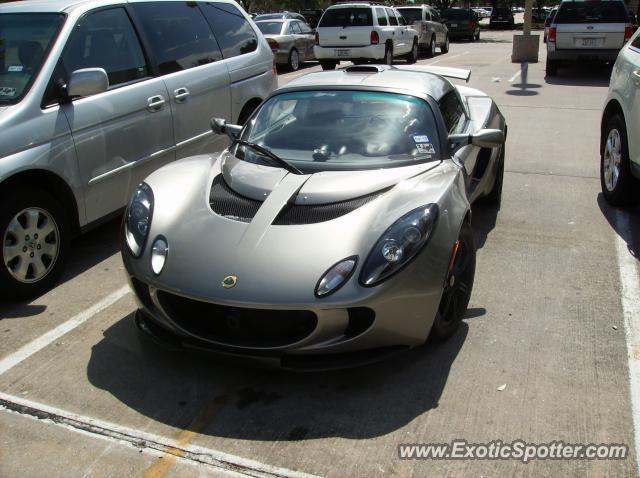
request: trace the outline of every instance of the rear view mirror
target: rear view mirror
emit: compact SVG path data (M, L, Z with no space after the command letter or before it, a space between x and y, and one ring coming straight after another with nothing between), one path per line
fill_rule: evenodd
M497 129L482 129L470 135L462 134L455 134L449 135L449 143L452 149L456 149L459 147L470 144L484 148L492 148L500 146L505 142L504 131Z
M109 82L107 74L103 68L87 68L73 71L67 85L67 95L70 97L84 97L94 95L106 91L109 87Z
M226 120L222 118L211 118L211 128L214 133L219 135L224 134L228 135L232 140L237 138L242 130L242 126L233 124L227 124Z

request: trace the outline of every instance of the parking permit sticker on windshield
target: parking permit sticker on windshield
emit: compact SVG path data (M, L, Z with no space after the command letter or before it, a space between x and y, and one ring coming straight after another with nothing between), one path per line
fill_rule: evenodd
M428 135L414 135L413 138L416 148L419 153L428 154L434 154L435 150L429 139Z
M4 87L0 86L0 97L7 96L15 96L16 92L16 88L10 87Z
M8 72L22 72L24 67L21 65L12 65L8 67Z

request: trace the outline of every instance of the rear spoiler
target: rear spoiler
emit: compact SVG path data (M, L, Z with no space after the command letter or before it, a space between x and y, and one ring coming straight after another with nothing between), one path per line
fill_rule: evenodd
M395 65L392 67L399 70L408 71L423 72L430 73L445 77L463 80L468 83L471 75L471 70L456 68L435 66L423 65Z

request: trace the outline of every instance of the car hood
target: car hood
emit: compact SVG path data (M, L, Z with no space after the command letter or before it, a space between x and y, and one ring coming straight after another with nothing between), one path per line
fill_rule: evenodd
M325 172L308 175L291 174L282 169L231 160L223 153L220 160L212 156L199 156L175 162L153 173L146 181L153 191L155 203L148 244L141 259L134 261L135 274L151 285L186 296L230 304L253 304L258 307L276 303L289 307L318 301L313 292L319 279L332 265L347 257L358 256L357 275L374 244L388 227L408 211L430 203L446 204L461 170L450 161L440 161L413 166L373 171L347 172ZM253 216L245 221L217 214L210 202L212 189L222 179L227 190L221 201L243 213L243 208L254 206ZM151 273L149 266L151 243L160 234L168 240L170 252L162 274L157 277ZM335 301L365 297L356 280L351 280L331 298ZM228 274L238 277L237 285L231 289L222 288L221 282ZM444 230L453 230L447 222L457 216L443 214Z

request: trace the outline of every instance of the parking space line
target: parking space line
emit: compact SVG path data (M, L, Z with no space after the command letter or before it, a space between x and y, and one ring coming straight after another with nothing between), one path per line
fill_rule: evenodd
M507 81L511 82L515 81L521 74L521 71L523 70L519 70Z
M0 392L0 409L6 413L17 413L25 417L38 420L80 433L89 434L121 444L125 443L137 449L142 449L154 453L158 451L175 455L180 459L214 467L221 471L241 473L250 476L264 478L316 478L313 475L270 465L212 449L189 444L181 445L175 440L97 419L77 414L22 398Z
M435 61L427 63L425 64L429 65L433 65L440 62L441 61L445 60L449 60L463 56L469 53L469 51L465 51L465 52L455 55L443 57L441 57Z
M0 375L1 375L47 346L59 338L90 319L122 298L130 292L128 284L119 289L92 306L51 330L40 336L11 354L0 360Z
M621 288L621 300L623 312L628 355L630 393L633 421L637 470L640 477L640 303L638 299L640 295L640 284L636 259L632 256L625 240L617 233L615 243L618 263ZM628 213L620 210L615 210L614 220L618 230L626 234L630 234L631 230Z

